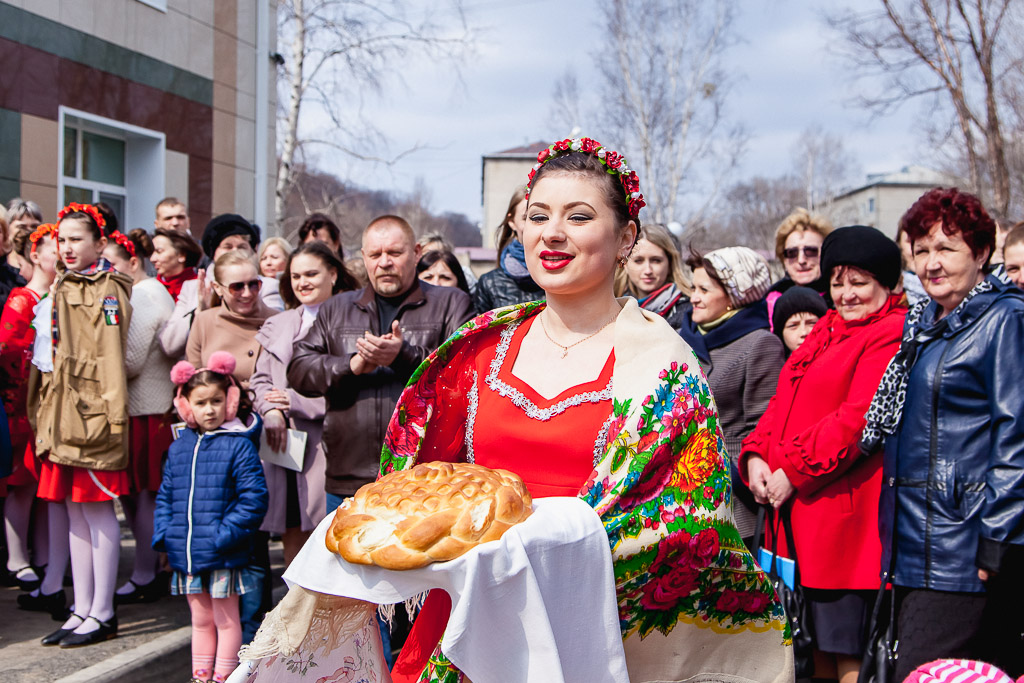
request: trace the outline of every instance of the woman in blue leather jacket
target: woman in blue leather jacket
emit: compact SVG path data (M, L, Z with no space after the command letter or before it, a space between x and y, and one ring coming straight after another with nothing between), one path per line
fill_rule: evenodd
M892 583L896 590L898 655L894 680L903 680L915 667L941 657L981 659L996 663L1015 677L1024 674L1022 633L1024 629L1021 578L1024 567L1024 419L1024 385L1021 381L1021 359L1024 352L1024 293L986 268L995 243L995 224L975 196L952 189L937 188L924 194L900 220L911 241L915 268L929 297L909 310L900 348L885 374L869 411L861 447L869 452L884 446L883 486L879 520L884 549L883 570L888 570L894 552Z

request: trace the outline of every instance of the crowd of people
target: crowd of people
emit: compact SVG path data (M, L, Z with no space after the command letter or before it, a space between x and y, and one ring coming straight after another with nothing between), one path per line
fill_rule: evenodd
M156 205L154 227L123 232L108 206L69 204L48 224L35 203L15 198L0 215L0 372L11 464L2 486L7 555L5 580L21 589L19 608L49 612L62 625L41 642L66 648L97 643L117 635L116 606L185 594L193 618L193 681L224 681L271 606L268 539L279 536L290 564L320 520L381 473L424 459L461 460L519 471L535 497L578 494L599 502L626 465L613 462L601 483L602 453L631 452L612 506L653 531L647 548L675 538L666 517L645 518L660 493L635 446L616 445L617 403L634 381L619 372L651 362L681 387L642 404L667 431L683 420L722 439L724 490L699 489L737 539L716 528L715 552L742 565L760 535L799 566L814 649L814 677L855 683L867 647L871 613L879 588L891 583L899 644L897 680L938 657L978 658L1024 675L1024 591L1018 582L1024 558L1024 393L1015 374L1024 336L1024 224L1003 233L974 195L943 187L926 192L901 219L895 241L870 226L839 226L799 208L778 225L774 253L786 273L775 281L766 255L742 245L684 253L667 227L640 223L632 177L586 149L552 146L529 184L514 193L496 234L497 266L477 279L441 234L420 236L401 216L379 216L363 229L358 254L345 258L339 226L323 213L306 216L292 245L235 214L216 215L194 239L185 203L171 196ZM394 680L418 680L425 666L451 666L435 651L451 605L446 596L430 595L393 671ZM136 540L130 578L117 587L120 534L116 499ZM413 441L401 428L424 413L415 392L445 408ZM646 618L636 602L620 602L624 637ZM748 615L771 615L770 592ZM458 352L435 351L449 338L462 342ZM69 600L62 584L70 564L73 592Z

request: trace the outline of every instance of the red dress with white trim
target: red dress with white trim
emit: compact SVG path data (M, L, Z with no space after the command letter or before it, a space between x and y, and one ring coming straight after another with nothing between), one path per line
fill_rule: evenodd
M10 476L0 481L0 494L6 494L6 486L23 486L37 482L39 478L39 465L33 448L34 437L27 415L27 384L35 332L31 325L34 307L42 297L26 287L19 287L11 290L0 317L0 393L8 419L15 468Z
M595 380L572 387L547 400L512 373L523 339L538 316L532 316L522 322L479 334L475 339L468 340L463 350L466 362L453 361L448 365L456 375L443 379L466 387L466 410L453 409L447 414L467 416L464 432L455 426L438 426L438 431L456 436L463 432L463 443L422 455L421 460L459 460L512 471L523 479L534 498L577 495L606 449L606 432L610 423L614 353L610 354L600 374ZM451 607L450 597L442 591L432 591L426 601L392 671L393 683L415 683L443 634ZM439 414L434 419L442 423L447 415Z

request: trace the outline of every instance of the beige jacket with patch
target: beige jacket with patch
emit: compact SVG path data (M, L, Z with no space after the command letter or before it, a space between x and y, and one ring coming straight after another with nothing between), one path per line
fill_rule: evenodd
M86 275L72 271L61 274L58 280L54 301L57 325L52 378L40 397L38 417L42 445L50 445L50 461L95 470L122 470L128 465L128 421L125 355L131 312L130 299L133 281L127 276L110 270Z

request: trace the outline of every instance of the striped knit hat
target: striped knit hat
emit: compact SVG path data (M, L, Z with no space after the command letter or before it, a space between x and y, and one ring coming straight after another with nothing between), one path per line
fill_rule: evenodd
M921 666L916 669L905 679L904 683L1014 683L1013 679L1000 669L990 664L971 660L965 660L941 659Z

